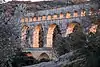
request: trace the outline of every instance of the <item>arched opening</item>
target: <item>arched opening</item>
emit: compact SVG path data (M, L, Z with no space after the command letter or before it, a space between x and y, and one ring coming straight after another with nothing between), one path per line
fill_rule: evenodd
M41 16L39 16L38 19L38 21L41 21Z
M40 24L38 25L34 28L33 36L34 34L33 39L33 47L37 47L35 48L41 47L39 48L43 47L43 34L42 25Z
M84 9L82 9L81 14L82 18L84 16L86 16L86 10Z
M58 15L55 13L53 16L52 20L53 18L53 20L58 19Z
M45 19L46 21L46 16L44 14L42 17L43 22Z
M71 18L71 13L68 11L66 14L66 18Z
M27 40L29 32L29 27L25 25L22 27L21 36L21 41L25 43L25 44L28 43L28 40Z
M92 7L89 11L89 15L94 15L94 9Z
M22 27L21 35L22 33L21 38L22 41L26 41L27 34L29 27L25 25Z
M55 24L51 24L48 29L47 38L47 43L46 47L53 47L53 43L55 42L53 42L56 37L57 34L60 34L60 30L58 26Z
M89 33L94 33L95 34L97 30L97 26L99 25L93 24L92 24L89 30Z
M29 18L27 16L25 19L25 22L29 22Z
M89 33L94 33L92 34L100 33L100 19L97 20L93 23L91 25L89 29Z
M74 17L78 17L78 11L75 10L74 13Z
M41 60L43 59L48 60L50 59L48 55L46 53L42 53L39 57L38 59Z
M29 20L29 22L32 22L32 17L30 17Z
M47 16L47 20L51 20L52 18L52 16L50 14Z
M81 32L82 28L81 25L75 21L73 22L72 22L68 24L65 36L67 36L72 33L76 30L80 30Z
M25 18L21 18L20 22L21 20L21 22L25 22Z
M35 15L33 18L33 22L37 21L37 17Z
M59 18L62 19L64 18L64 15L61 11Z

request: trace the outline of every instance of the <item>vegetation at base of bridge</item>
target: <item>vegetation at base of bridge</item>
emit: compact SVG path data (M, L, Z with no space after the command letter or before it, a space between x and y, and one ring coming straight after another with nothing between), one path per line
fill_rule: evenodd
M84 32L77 31L77 30L70 34L69 35L68 37L61 37L59 34L55 40L54 48L54 52L55 52L57 57L61 57L60 56L70 52L75 52L72 54L74 55L70 57L70 61L68 65L68 63L63 67L100 67L100 25L98 25L97 32L95 33L91 33L91 32L87 34L83 33ZM78 59L83 59L85 60L78 61Z
M19 67L31 65L38 64L42 62L49 62L51 60L43 58L39 60L36 59L32 56L27 56L28 53L31 53L29 52L19 52L17 53L15 54L17 55L14 55L11 57L6 61L4 66L7 67Z
M16 54L16 51L21 51L18 49L22 49L19 47L21 46L17 44L20 44L20 35L19 34L20 32L18 26L19 28L19 23L16 23L16 19L15 21L16 16L14 16L14 13L16 9L16 7L13 7L16 5L8 4L4 4L0 5L0 67L9 67L4 65L6 65L6 61L11 57L13 57L11 56Z

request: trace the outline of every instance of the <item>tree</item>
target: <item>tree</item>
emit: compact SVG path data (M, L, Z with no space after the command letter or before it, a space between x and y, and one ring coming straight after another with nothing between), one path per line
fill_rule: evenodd
M58 56L60 56L72 50L76 50L77 49L82 48L82 45L83 47L86 42L84 41L86 41L86 37L84 33L82 31L82 27L78 24L76 25L75 26L73 31L74 32L68 35L70 36L66 37L62 37L59 35L57 35L57 38L53 41L55 42L54 45L54 49Z
M68 42L66 37L61 37L61 35L57 35L57 36L54 42L53 50L57 57L58 57L64 54L69 52L70 51L69 47L70 48L68 43L70 42Z
M16 22L16 18L15 20L16 16L14 16L15 7L14 9L15 6L10 4L1 4L3 5L2 10L3 11L1 16L0 17L0 67L5 67L5 62L9 59L10 59L11 56L16 54L17 50L18 52L20 48L21 50L20 41L21 41L20 38L20 32L19 27L20 29L19 24L20 23Z
M71 58L67 58L65 59L69 59L69 63L68 61L64 67L100 67L100 63L99 65L100 59L100 52L99 54L100 50L100 24L99 22L96 33L90 33L87 35L86 35L80 31L77 30L70 34L69 37L66 37L70 39L65 39L64 37L65 41L61 39L59 39L55 45L57 45L59 46L57 48L55 47L58 54L60 55L59 52L60 54L62 50L62 54L64 54L66 55L71 52L74 53L69 57ZM69 43L70 49L69 47L70 51L69 52L65 54L65 53L64 49L67 47L65 47L66 43L68 45ZM62 47L60 46L58 45L61 45L63 46ZM64 44L62 45L62 42ZM63 49L61 48L63 47Z
M88 39L87 45L88 43L87 51L87 55L88 53L87 58L87 66L90 67L100 67L99 61L100 63L100 52L99 54L100 50L100 19L98 22L97 20L94 24L98 25L97 29L95 30L97 30L95 34L93 33L89 34L87 38L88 38Z

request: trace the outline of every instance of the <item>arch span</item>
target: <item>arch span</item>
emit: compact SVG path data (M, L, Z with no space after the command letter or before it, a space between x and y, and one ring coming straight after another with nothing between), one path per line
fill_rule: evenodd
M49 54L43 53L41 54L40 55L38 59L40 60L43 59L50 59L48 55Z
M98 19L98 20L91 24L89 28L88 33L93 33L94 34L100 32L100 19Z
M25 25L22 27L21 36L21 40L25 42L26 40L29 28L27 25Z
M34 29L33 36L33 47L37 48L41 47L39 48L43 47L43 32L42 25L41 24L37 25Z
M69 33L70 34L76 31L77 30L78 31L82 31L82 27L78 22L74 21L68 24L67 25L67 29L65 35L66 37Z
M48 29L47 38L47 43L46 47L53 47L53 42L56 37L57 34L60 34L60 30L58 26L59 25L53 24L51 24Z

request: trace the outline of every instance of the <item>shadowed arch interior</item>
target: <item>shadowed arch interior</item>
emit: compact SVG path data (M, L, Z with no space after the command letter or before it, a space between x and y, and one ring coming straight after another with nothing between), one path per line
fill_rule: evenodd
M37 25L34 29L33 36L33 47L37 48L41 47L39 48L43 47L43 32L42 25L41 24Z
M46 47L53 47L53 42L56 37L57 34L60 34L60 30L58 26L55 24L51 24L48 29L47 38L47 43Z
M48 55L49 54L43 53L39 56L38 60L39 58L39 60L44 59L50 59Z
M75 22L72 22L68 24L65 36L67 36L67 35L72 33L77 30L78 31L82 31L82 27L81 26L78 22L74 21Z

